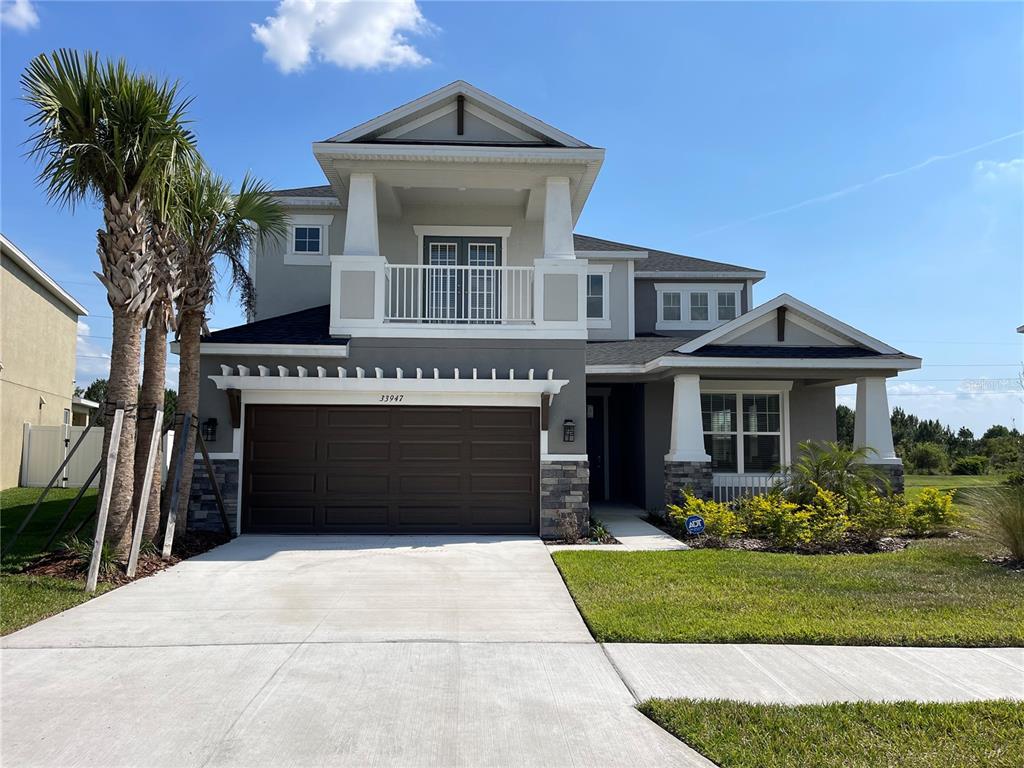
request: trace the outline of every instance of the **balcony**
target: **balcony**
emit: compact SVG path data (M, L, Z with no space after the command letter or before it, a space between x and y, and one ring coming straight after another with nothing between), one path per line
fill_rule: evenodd
M534 268L518 266L454 266L389 264L385 267L384 318L385 323L416 323L466 325L534 325Z

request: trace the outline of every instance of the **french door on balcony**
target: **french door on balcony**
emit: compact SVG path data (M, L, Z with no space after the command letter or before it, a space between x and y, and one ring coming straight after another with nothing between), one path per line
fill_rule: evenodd
M500 291L501 285L500 267L502 258L500 238L427 236L423 238L424 248L423 261L427 268L424 292L425 319L429 322L472 323L497 323L501 321Z

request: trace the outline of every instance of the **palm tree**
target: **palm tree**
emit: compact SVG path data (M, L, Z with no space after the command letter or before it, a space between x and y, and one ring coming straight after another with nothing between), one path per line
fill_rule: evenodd
M152 268L150 278L155 295L145 322L144 364L139 399L139 422L137 442L133 505L136 510L140 509L141 494L148 462L150 442L156 413L165 411L167 347L167 335L175 326L174 304L181 292L178 236L166 219L173 213L173 178L165 182L167 191L154 202L150 225L152 249ZM162 473L156 470L152 477L143 532L144 538L152 541L157 538L161 515L160 508ZM162 443L158 440L153 460L157 468L162 466Z
M169 493L164 498L165 515L176 514L176 525L184 527L187 520L188 499L193 474L199 395L200 338L206 326L206 312L214 297L215 261L218 256L225 258L231 275L231 284L239 289L243 305L249 314L253 310L254 291L247 267L247 254L255 244L285 236L287 228L287 218L284 210L274 199L267 184L246 175L237 194L233 195L227 182L211 173L207 168L197 165L185 178L177 204L178 218L176 225L181 240L183 289L178 299L177 329L179 345L179 379L174 448L171 471L174 475L180 440L185 440L184 463L180 472L179 503L177 510L169 510ZM192 414L193 424L187 435L179 428L186 412Z
M142 321L156 295L149 277L151 269L147 192L172 167L195 156L195 143L184 116L190 100L180 98L178 83L159 81L130 70L124 60L101 62L96 54L62 50L35 57L21 77L25 100L33 109L27 120L36 132L30 139L29 155L40 163L39 182L45 185L49 198L69 208L89 199L102 202L105 228L97 233L101 272L95 273L106 288L112 315L112 347L106 410L119 400L128 404L113 481L106 537L113 550L123 556L130 542L134 472L136 411ZM110 439L109 430L104 437L104 454Z

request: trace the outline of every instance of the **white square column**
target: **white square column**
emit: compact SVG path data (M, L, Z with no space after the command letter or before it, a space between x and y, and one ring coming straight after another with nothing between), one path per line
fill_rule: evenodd
M365 256L380 256L375 176L371 173L352 173L349 179L349 185L344 250L344 255Z
M546 188L543 227L544 249L544 259L575 259L570 187L569 177L548 177L546 181Z
M669 452L665 457L665 462L711 462L711 457L705 452L700 395L700 376L693 374L678 374L674 378L670 447Z
M891 429L890 412L887 397L885 377L861 377L856 380L856 398L854 440L854 446L858 448L867 447L873 451L865 462L871 464L902 465L902 460L895 455Z

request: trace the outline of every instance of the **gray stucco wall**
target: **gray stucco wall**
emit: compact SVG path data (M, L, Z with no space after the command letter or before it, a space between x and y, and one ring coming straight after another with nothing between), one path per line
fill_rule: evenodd
M663 506L665 486L664 457L669 452L673 390L673 379L645 383L644 389L645 489L645 505L648 510L662 510Z
M790 441L791 457L795 460L798 456L797 443L807 440L828 441L836 441L836 412L835 387L825 386L815 387L795 386L790 393Z
M268 365L276 375L276 365L287 365L293 372L299 364L314 372L319 364L336 376L336 366L345 366L352 376L356 365L371 371L375 366L383 368L386 376L395 376L395 367L401 367L409 376L418 366L429 372L436 366L443 378L451 378L455 367L460 368L461 377L469 378L473 367L478 368L481 376L495 368L507 377L509 368L515 368L518 377L533 368L537 378L546 377L548 369L553 369L555 379L569 379L568 383L554 399L550 409L549 453L558 454L586 454L585 361L584 341L580 340L543 340L367 339L352 339L349 358L338 359L252 356L203 355L201 366L200 419L214 418L218 420L217 440L209 443L209 450L214 453L231 452L232 431L227 396L209 380L209 375L221 375L220 364L245 365L255 372L257 364ZM570 444L562 441L562 424L564 419L573 419L576 425L576 440Z
M657 314L657 294L654 283L709 283L740 286L740 314L749 310L749 298L745 283L740 281L712 280L703 279L690 281L671 278L636 278L635 282L636 330L637 335L656 333L665 336L676 336L682 338L693 338L707 332L707 330L656 330ZM643 266L641 261L637 268L642 270Z

